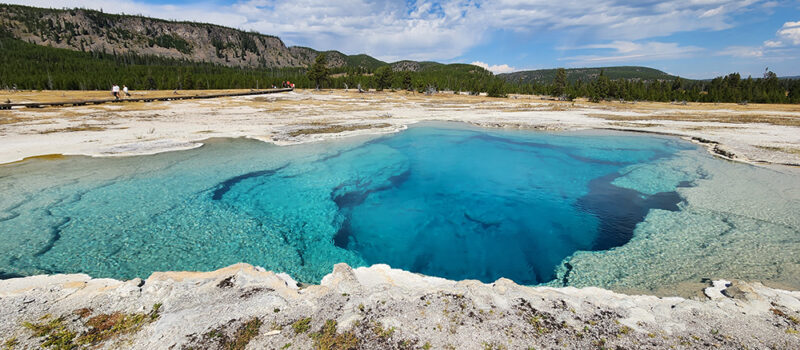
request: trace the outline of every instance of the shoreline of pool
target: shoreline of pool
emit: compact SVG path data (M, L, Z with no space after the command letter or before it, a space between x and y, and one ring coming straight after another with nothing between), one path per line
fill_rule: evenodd
M196 148L209 138L249 138L281 146L361 135L377 135L405 130L410 125L427 121L451 121L492 128L522 129L555 132L594 129L639 132L680 137L702 145L712 154L722 158L756 165L800 167L800 127L759 123L730 123L678 120L663 120L678 112L667 109L652 112L636 112L624 110L609 110L609 106L576 105L568 107L518 99L478 99L450 101L454 97L423 97L398 93L365 96L351 93L300 91L265 97L239 97L210 100L157 103L144 109L116 106L65 109L51 108L36 111L20 110L6 111L20 122L1 124L0 133L5 141L0 146L0 165L52 154L103 157L145 155ZM720 109L713 111L715 117L744 113ZM776 111L776 118L800 118L800 112L795 116ZM756 115L770 112L761 110L746 112ZM709 106L698 106L697 113L712 113L701 109ZM693 110L680 111L691 116ZM630 121L619 121L626 118L634 118Z

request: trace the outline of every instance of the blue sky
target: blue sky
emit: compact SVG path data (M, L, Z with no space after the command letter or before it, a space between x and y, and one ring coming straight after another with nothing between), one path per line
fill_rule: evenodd
M80 7L102 9L106 12L136 14L162 18L207 22L279 36L289 45L307 46L320 50L336 49L348 54L366 53L386 61L406 59L469 63L485 66L495 72L560 67L591 67L617 65L644 65L689 78L708 78L734 72L757 77L768 67L780 76L800 75L800 1L748 0L679 0L675 1L571 0L548 1L534 0L375 1L353 0L306 0L286 1L264 0L114 0L13 0L8 2L47 7Z

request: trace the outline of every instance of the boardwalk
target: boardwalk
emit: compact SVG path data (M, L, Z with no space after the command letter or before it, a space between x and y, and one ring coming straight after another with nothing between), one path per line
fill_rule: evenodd
M110 103L140 102L168 101L198 99L206 99L224 97L259 95L292 91L292 88L284 88L232 93L202 95L188 95L184 96L178 95L166 97L146 97L138 98L116 99L75 100L52 102L38 102L16 103L4 103L0 104L0 110L8 110L16 107L21 108L65 107L68 106L75 106L94 105Z

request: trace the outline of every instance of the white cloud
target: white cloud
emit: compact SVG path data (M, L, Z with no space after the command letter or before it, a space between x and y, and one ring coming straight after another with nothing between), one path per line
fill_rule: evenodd
M15 3L29 6L53 8L83 8L101 10L107 13L121 13L153 17L170 20L184 20L211 23L237 28L247 21L246 16L236 13L227 8L216 6L210 3L202 2L193 5L147 4L136 1L128 0L103 1L97 0L63 0L59 1L45 0L4 0L5 3Z
M717 53L719 55L731 56L741 58L758 59L764 61L776 60L797 59L798 50L796 45L800 45L800 21L795 22L785 22L781 28L777 31L775 40L765 40L761 46L730 46Z
M776 1L765 1L767 2L762 3L761 7L764 8L769 9L774 8L780 5L780 3Z
M795 45L800 45L800 21L795 22L786 22L778 32L778 36L782 39L790 41Z
M480 7L493 15L486 19L493 27L520 32L539 32L554 29L561 29L574 31L583 36L600 40L638 40L703 29L718 30L730 28L735 25L729 16L748 10L759 0L676 0L655 2L651 1L625 1L601 0L589 2L574 0L549 1L539 0L499 0L484 4Z
M741 46L730 46L719 52L718 55L732 56L736 57L745 58L758 58L764 56L764 51L761 47Z
M508 64L496 65L490 65L486 63L479 61L475 61L470 64L481 67L494 73L495 74L508 73L512 72L516 70L515 68L507 65Z
M708 10L703 13L698 17L703 18L704 18L716 16L722 13L724 8L722 7L724 6L720 6L713 9Z
M612 51L589 55L583 55L569 56L561 59L563 60L586 64L617 62L637 61L641 62L648 61L689 57L703 50L702 48L691 46L681 46L676 43L654 42L646 42L640 43L628 41L614 41L608 43L587 45L570 48L565 47L559 48L566 51L577 50L595 50Z
M348 53L366 53L388 61L403 59L432 60L448 60L459 56L480 43L495 30L514 31L525 36L549 35L554 31L563 31L587 41L621 40L631 42L697 30L721 30L734 26L732 15L765 4L759 0L673 0L657 2L650 0L631 1L599 0L589 3L578 0L547 1L543 0L446 0L435 2L423 0L410 1L374 0L301 0L289 1L267 0L240 0L228 6L206 0L190 3L179 2L172 5L145 3L138 0L5 0L30 6L102 8L106 12L137 14L162 18L214 23L278 36L290 45L309 46L319 50L335 49ZM632 47L629 56L636 57L638 48ZM795 35L790 29L786 34L792 41Z

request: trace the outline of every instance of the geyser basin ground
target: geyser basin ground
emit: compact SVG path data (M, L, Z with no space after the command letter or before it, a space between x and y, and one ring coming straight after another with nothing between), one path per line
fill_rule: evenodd
M798 288L800 240L800 184L795 174L720 161L689 143L674 138L612 132L546 133L481 129L455 124L428 124L386 137L366 137L282 147L241 139L213 140L200 149L149 156L99 159L72 157L56 160L34 160L0 167L0 274L7 276L81 271L97 277L133 278L168 270L211 270L242 261L285 272L302 281L317 282L339 261L358 266L381 263L416 272L453 279L478 279L489 282L503 276L524 284L591 285L621 289L647 289L710 278L739 278L767 281Z

